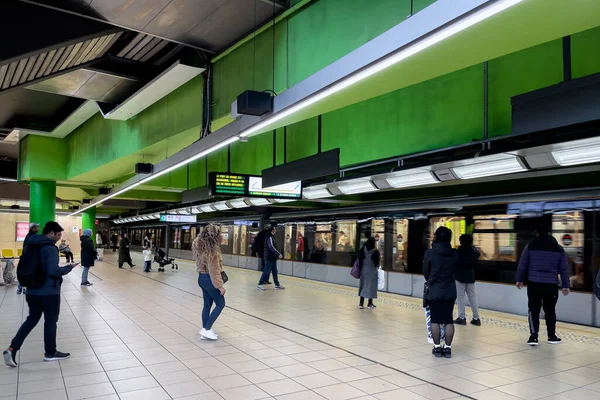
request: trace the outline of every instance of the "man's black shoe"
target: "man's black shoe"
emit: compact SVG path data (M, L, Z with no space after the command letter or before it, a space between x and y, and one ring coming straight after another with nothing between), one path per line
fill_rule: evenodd
M70 357L70 353L64 353L57 351L52 355L46 354L43 360L47 362L52 361L56 361L68 359Z
M536 335L531 335L527 343L528 345L533 346L537 346L539 343L538 336Z
M454 320L454 324L461 325L466 325L467 323L465 318L458 318Z
M473 325L477 326L481 326L481 320L479 319L472 319L470 323Z
M548 337L548 343L551 344L559 344L563 341L555 335L553 335Z

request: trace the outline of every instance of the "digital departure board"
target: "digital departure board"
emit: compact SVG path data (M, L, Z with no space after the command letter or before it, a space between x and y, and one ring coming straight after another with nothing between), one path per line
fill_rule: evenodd
M212 196L240 196L274 198L301 199L302 195L302 181L288 183L268 188L262 188L262 178L258 176L215 172L211 172L209 176L209 182Z

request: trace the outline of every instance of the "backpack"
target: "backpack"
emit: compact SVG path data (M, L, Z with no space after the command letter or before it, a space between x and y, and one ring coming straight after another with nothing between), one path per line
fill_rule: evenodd
M21 285L29 289L36 289L40 288L44 285L46 278L46 274L41 265L41 249L46 246L53 245L49 243L45 243L41 244L29 244L26 250L19 259L17 270L17 279Z

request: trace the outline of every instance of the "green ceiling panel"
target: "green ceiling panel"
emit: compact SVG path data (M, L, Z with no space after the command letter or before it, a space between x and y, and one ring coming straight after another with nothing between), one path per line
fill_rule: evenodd
M273 133L265 133L265 134L250 138L247 143L238 142L231 145L231 172L238 173L255 174L260 175L263 169L268 168L273 166Z
M289 162L315 154L318 150L318 118L316 117L288 126L287 129L287 161Z
M562 40L557 40L498 58L489 62L489 137L511 134L511 116L512 112L511 97L545 87L559 83L563 80L562 51Z
M572 66L572 77L577 78L597 73L600 73L600 27L585 31L571 36Z
M276 164L279 165L283 164L285 160L286 161L285 157L286 145L285 132L284 128L280 128L276 130L277 134L276 139L276 147L277 151L276 156Z
M413 2L413 13L417 14L416 13L422 10L435 2L437 0L412 0Z
M199 76L171 93L148 108L138 115L126 121L106 120L99 113L93 117L77 129L66 138L69 154L67 168L67 175L69 179L103 166L108 163L133 154L150 146L185 131L202 123L202 97L203 77ZM164 150L167 154L170 142L166 142Z
M429 150L463 143L482 138L483 130L483 65L478 65L439 78L412 86L323 115L323 150L340 147L340 165L345 166L400 155Z
M189 178L190 188L195 188L205 186L207 185L206 175L207 175L206 169L206 165L207 161L205 157L198 160L194 161L189 164Z
M208 172L227 172L228 168L227 169L228 153L228 148L223 148L213 153L208 156Z
M66 179L67 169L68 150L65 145L64 140L42 136L32 135L27 135L21 142L21 156L19 160L21 177L21 181L38 180L55 180L57 181Z

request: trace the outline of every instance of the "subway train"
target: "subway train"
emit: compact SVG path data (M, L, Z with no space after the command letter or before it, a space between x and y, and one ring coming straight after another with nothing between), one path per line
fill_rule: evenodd
M134 250L141 245L145 235L150 234L154 243L168 251L170 257L192 260L191 243L201 227L210 222L221 227L221 244L224 265L258 270L258 261L252 253L252 244L262 225L272 222L277 224L276 240L285 259L279 263L280 274L356 287L359 282L348 274L357 256L357 251L369 236L373 236L382 255L382 266L386 272L386 292L417 297L422 296L422 261L425 250L430 247L434 231L442 225L453 230L452 244L458 247L460 234L471 233L481 256L475 267L477 280L476 289L481 308L523 315L527 313L526 291L517 289L514 284L519 257L525 246L535 237L535 228L542 224L551 227L552 234L564 248L568 256L572 294L558 299L557 312L560 321L600 327L600 305L592 292L594 279L599 267L600 197L594 190L577 191L473 197L463 196L448 198L366 205L333 209L317 209L277 213L269 215L247 214L243 217L205 217L194 224L136 223L128 225L113 225L111 229L114 233L128 232Z

